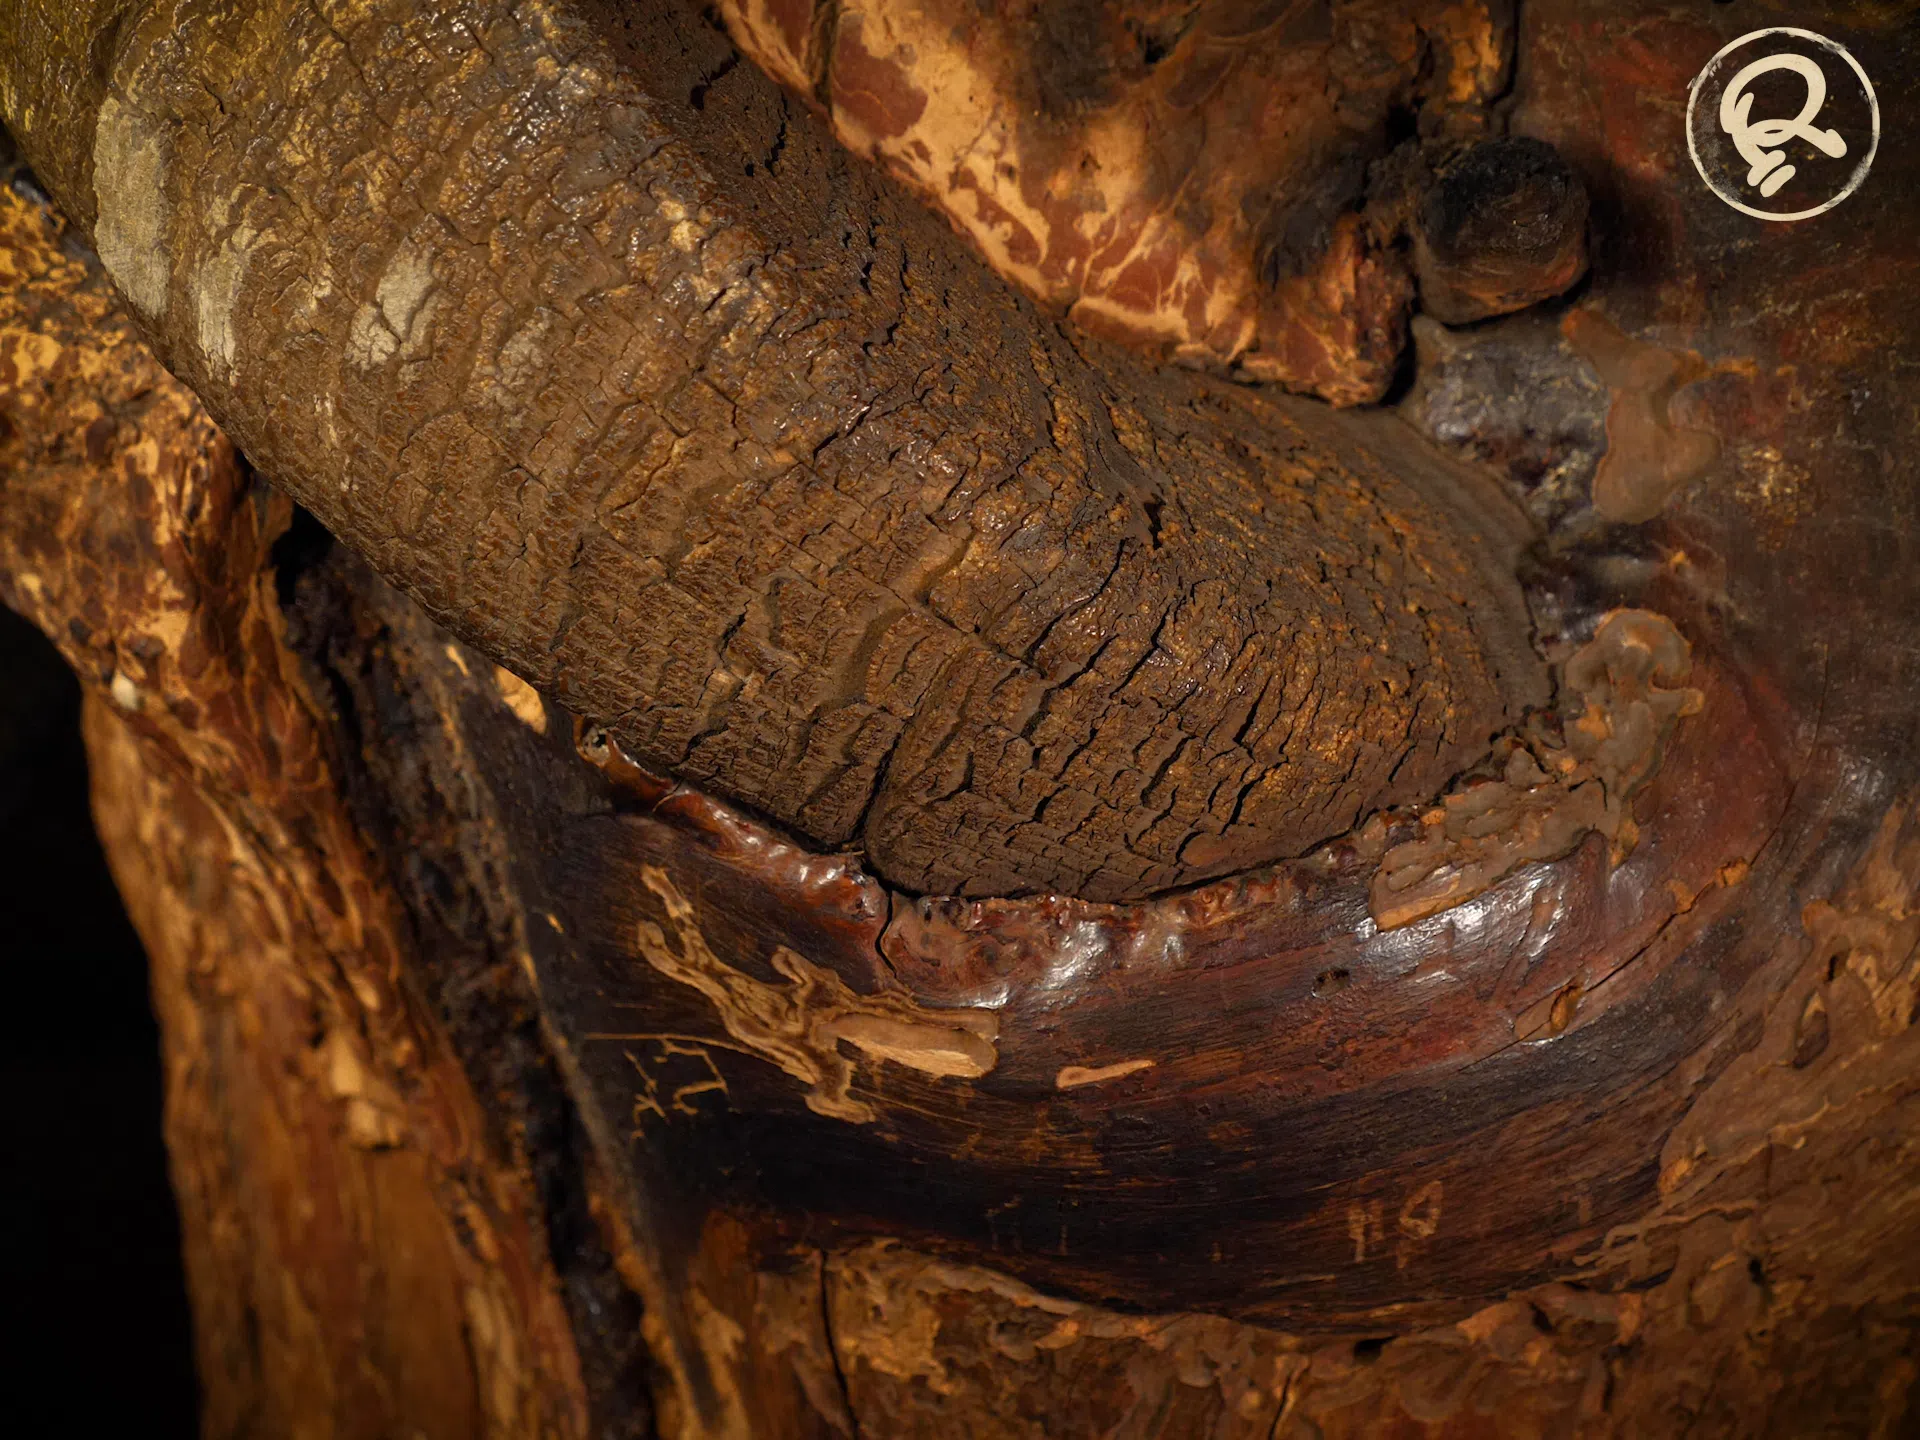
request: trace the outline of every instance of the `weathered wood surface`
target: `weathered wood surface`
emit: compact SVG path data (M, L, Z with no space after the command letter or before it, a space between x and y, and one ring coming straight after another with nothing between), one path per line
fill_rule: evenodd
M1188 363L1222 367L1349 404L1380 399L1397 372L1415 280L1403 238L1419 206L1410 192L1435 164L1490 134L1492 105L1511 83L1513 5L1449 0L1251 0L1181 0L985 8L947 0L724 0L716 7L744 54L821 116L837 141L900 178L1017 287L1086 328ZM1502 313L1567 288L1581 268L1583 226L1569 233L1571 262L1547 287L1484 304L1479 315Z
M1422 321L1420 370L1401 415L1505 482L1539 528L1522 575L1562 704L1525 753L1568 751L1597 694L1608 738L1634 731L1606 696L1676 694L1664 748L1598 799L1621 802L1557 858L1525 858L1567 799L1506 768L1467 798L1498 818L1489 848L1400 812L1304 858L1148 902L922 900L624 759L614 738L443 634L338 549L267 543L283 521L183 394L144 376L107 430L85 405L119 370L82 359L108 315L98 275L71 317L17 304L5 321L8 471L0 549L7 598L59 638L95 691L103 825L159 966L182 977L167 1014L188 1058L219 1017L269 1013L276 983L307 997L305 1036L233 1022L227 1071L178 1102L184 1114L284 1095L284 1125L354 1195L393 1185L415 1283L303 1308L256 1302L287 1371L422 1376L418 1362L368 1344L369 1316L419 1313L413 1341L468 1368L335 1409L334 1434L373 1433L374 1416L581 1434L588 1422L682 1435L1892 1434L1911 1419L1920 1238L1910 1107L1920 1073L1914 514L1915 160L1891 149L1835 227L1754 232L1692 182L1669 99L1739 21L1699 7L1544 5L1524 10L1514 128L1554 140L1595 197L1595 278L1567 310L1451 334ZM1684 675L1603 678L1578 658L1620 608L1660 617L1691 651ZM1385 929L1380 874L1438 833L1434 867L1385 899L1468 874L1456 904ZM371 1221L303 1232L314 1278L393 1273ZM254 1139L203 1190L275 1217L278 1140ZM194 1278L209 1345L244 1323L218 1301L239 1263L200 1261ZM1920 46L1883 45L1883 93L1914 93ZM216 905L215 874L267 873L259 908ZM1809 20L1847 38L1900 35L1869 11ZM240 1416L271 1367L218 1367ZM189 1221L213 1254L219 1205L189 1201ZM337 1015L368 1041L331 1069ZM16 209L8 255L43 253ZM211 954L222 983L191 988L191 957ZM330 1081L274 1078L322 1053ZM498 1257L467 1227L483 1194ZM176 1121L184 1154L223 1153Z
M1387 804L1428 797L1546 692L1511 572L1524 529L1497 494L1466 484L1382 417L1349 418L1096 346L1017 299L936 219L838 146L693 14L603 0L251 7L189 0L121 12L106 2L0 10L0 81L26 158L100 251L172 369L195 388L250 458L438 618L569 707L603 721L645 762L754 806L822 846L859 843L879 873L916 891L1132 898L1306 850Z

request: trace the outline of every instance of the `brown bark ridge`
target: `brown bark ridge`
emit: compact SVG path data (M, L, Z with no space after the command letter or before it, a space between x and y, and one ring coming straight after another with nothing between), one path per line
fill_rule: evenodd
M1461 324L1512 312L1566 291L1585 270L1588 196L1578 176L1548 143L1522 137L1488 141L1451 155L1422 194L1412 228L1423 311L1446 324Z
M1130 898L1303 852L1379 807L1432 796L1546 692L1512 571L1526 529L1492 489L1432 458L1390 417L1348 418L1079 344L997 284L946 229L834 146L815 121L676 7L606 7L592 1L247 5L14 5L0 22L0 99L29 160L98 251L165 358L259 466L439 619L562 704L604 722L643 763L746 802L821 846L860 845L880 874L914 891Z

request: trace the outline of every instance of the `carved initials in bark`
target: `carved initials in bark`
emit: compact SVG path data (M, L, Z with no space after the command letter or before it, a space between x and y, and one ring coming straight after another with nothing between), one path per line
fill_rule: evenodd
M788 985L773 986L737 971L716 956L700 933L694 909L656 865L643 868L640 879L664 907L673 939L655 922L641 922L639 952L662 975L694 988L711 1001L730 1037L808 1086L806 1105L816 1113L862 1125L875 1120L873 1107L849 1095L855 1071L838 1047L844 1040L875 1063L890 1061L931 1075L977 1078L995 1067L998 1018L988 1010L930 1011L899 995L855 995L834 972L818 967L784 946L775 951L772 964Z

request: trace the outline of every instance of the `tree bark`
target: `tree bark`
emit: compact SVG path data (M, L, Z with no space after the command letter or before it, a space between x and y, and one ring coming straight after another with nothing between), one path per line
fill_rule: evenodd
M1145 1436L1895 1434L1913 1422L1920 1197L1907 1118L1920 1072L1910 248L1915 160L1893 148L1837 216L1852 228L1779 230L1766 244L1702 189L1667 108L1726 35L1718 14L1543 2L1520 15L1514 130L1553 142L1592 196L1594 279L1558 311L1465 330L1417 322L1415 380L1392 414L1342 420L1098 348L998 289L884 186L815 140L718 40L614 50L619 28L395 29L275 10L261 28L184 6L61 19L24 9L6 21L39 68L8 66L1 94L83 231L90 226L140 321L120 311L99 267L18 189L0 195L0 593L62 645L92 694L87 735L111 858L150 953L167 1039L170 1131L214 1433ZM652 564L712 563L745 589L789 583L722 521L755 495L767 527L850 508L823 576L859 574L887 527L860 515L979 534L995 491L920 505L939 445L914 448L921 404L971 442L1075 456L1008 542L952 578L975 616L1038 624L1097 653L1134 635L1134 604L1194 595L1126 654L1214 676L1222 715L1268 683L1254 636L1284 622L1405 664L1405 693L1351 693L1360 659L1321 651L1319 708L1281 697L1289 757L1321 734L1330 768L1312 825L1262 814L1258 844L1176 817L1172 861L1091 825L1085 853L1019 839L1018 806L980 777L998 704L987 677L918 691L874 796L863 855L825 850L788 788L811 739L740 761L770 678L702 717L649 676L705 649L640 605ZM687 423L657 461L702 528L649 532L614 560L573 548L593 491L630 485L646 440L622 438L603 472L563 420L596 366L618 372L576 329L480 456L411 460L437 415L473 424L482 402L412 391L463 365L497 383L513 329L449 266L504 262L416 235L413 199L346 219L333 209L416 151L450 156L448 174L491 151L480 96L525 70L530 153L632 160L497 189L523 239L515 285L596 284L567 263L637 255L667 279L638 286L625 318L719 316L701 374L848 374L839 410L762 396L767 433L837 435L779 488L760 461L714 457L761 419ZM822 180L811 214L879 217L789 232L711 159L757 114ZM969 334L875 337L862 263L902 257ZM427 257L446 306L404 358L428 295L395 304L377 383L354 389L355 316L386 312L401 235ZM915 725L947 724L985 800L943 817L887 788L920 762ZM1341 552L1368 558L1317 600L1313 583L1275 581L1271 610L1204 598L1268 563L1304 573ZM935 584L910 606L985 657L1010 648L1052 684L1043 638L955 620ZM314 300L274 247L304 199L341 294ZM1529 614L1555 704L1528 710L1527 665L1500 660L1488 605ZM814 307L799 336L733 354L750 306L770 294ZM669 709L710 720L716 785L759 815L694 785L698 749L655 746ZM259 464L367 557L331 539L242 461L193 392L201 391ZM947 352L967 387L874 401ZM873 633L856 607L806 611L822 646ZM1415 748L1384 771L1355 736L1378 720ZM1919 79L1920 46L1885 47L1883 92ZM149 254L111 204L158 194ZM676 66L706 78L698 105L643 78ZM1096 553L1121 557L1104 590L1074 588ZM617 174L659 182L625 222ZM697 289L727 244L756 259Z
M725 72L725 38L672 7L385 5L338 17L290 1L255 10L193 5L17 9L8 45L9 115L29 161L100 251L167 361L259 465L439 619L568 706L604 722L639 759L754 806L823 846L860 843L879 873L915 891L1131 898L1306 850L1385 806L1430 796L1546 691L1512 573L1525 525L1378 416L1345 420L1199 377L1159 372L1066 335L995 282L940 226L844 155L750 67Z

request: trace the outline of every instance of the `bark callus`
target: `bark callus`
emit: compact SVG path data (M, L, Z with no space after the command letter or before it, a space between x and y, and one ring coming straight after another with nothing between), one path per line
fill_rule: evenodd
M1920 746L1914 743L1919 291L1910 242L1920 150L1889 147L1836 221L1767 232L1691 185L1671 122L1687 76L1747 21L1668 6L1540 0L1511 119L1574 154L1642 268L1607 269L1561 327L1497 320L1448 338L1456 377L1516 366L1567 401L1552 417L1423 404L1438 433L1470 413L1510 428L1479 439L1518 482L1602 422L1610 461L1553 477L1534 571L1553 582L1538 631L1560 665L1559 716L1485 774L1460 758L1544 696L1487 676L1403 707L1361 656L1480 657L1500 516L1383 415L1341 422L1069 345L832 152L711 35L633 6L632 78L568 5L487 10L472 48L442 8L271 9L269 23L175 0L110 33L94 11L47 10L0 62L63 200L90 217L100 156L129 183L112 241L166 231L129 276L157 334L265 464L485 650L466 648L359 570L333 623L295 582L296 654L267 567L284 502L258 500L232 448L116 318L100 277L5 207L0 562L7 598L58 637L89 685L104 834L156 960L204 1352L230 1428L336 1413L340 1433L604 1434L643 1339L663 1435L1226 1435L1899 1433L1919 1371L1920 1139L1905 1113L1920 1069ZM1383 772L1431 804L1271 865L1216 852L1150 899L913 897L834 845L875 828L817 825L811 845L687 783L707 765L762 811L804 829L826 773L870 754L847 740L848 675L893 680L940 655L905 724L921 869L875 846L888 880L976 868L997 812L953 797L1013 799L1072 702L1073 663L1125 660L1084 718L1159 685L1149 731L1215 696L1267 694L1265 672L1234 669L1250 576L1280 575L1276 536L1316 532L1289 576L1321 625L1266 631L1301 682L1264 745L1345 775L1354 694L1394 755L1332 810L1365 810ZM444 208L489 244L350 210L392 178L383 146L438 143L481 178ZM579 166L528 179L473 97L529 125ZM318 228L272 209L295 177L351 215ZM1047 833L994 880L1068 874ZM309 92L276 81L259 33L314 63ZM531 232L549 269L466 270ZM1032 656L1058 690L1042 704L990 664ZM1913 93L1920 52L1884 46L1884 93ZM261 178L223 213L181 177ZM1128 762L1198 782L1125 729ZM611 274L637 339L596 311ZM278 109L295 93L329 98L325 124ZM640 413L594 411L606 375ZM556 699L614 724L575 735ZM808 185L758 189L762 161Z
M1125 1305L1194 1307L1268 1320L1359 1323L1378 1306L1404 1306L1410 1268L1428 1308L1540 1279L1538 1227L1503 1238L1499 1217L1521 1204L1554 1214L1560 1245L1588 1243L1636 1203L1637 1177L1612 1159L1612 1127L1557 1130L1590 1103L1596 1065L1636 1127L1671 1124L1681 1097L1658 1083L1677 1032L1711 1015L1712 970L1679 962L1747 893L1735 882L1761 849L1784 775L1755 737L1751 702L1654 615L1625 614L1576 658L1565 737L1540 745L1523 781L1493 778L1457 816L1461 838L1398 816L1310 858L1145 904L921 899L887 893L845 858L812 855L706 798L636 782L631 762L589 735L614 814L517 833L515 852L539 857L556 928L536 948L544 994L610 1127L631 1115L634 1164L705 1176L722 1203L849 1235L877 1230L992 1262L1030 1282ZM1356 1264L1347 1215L1412 1206L1428 1233L1393 1239L1385 1268ZM1669 807L1726 763L1738 763L1749 783L1708 810ZM1633 798L1650 798L1661 821L1622 845ZM1583 1209L1554 1201L1572 1183L1588 1197ZM1621 950L1646 952L1640 964L1616 974Z
M1485 141L1465 148L1439 167L1415 210L1413 229L1415 261L1422 309L1446 324L1461 324L1515 311L1567 291L1586 270L1588 199L1583 183L1552 146L1538 140L1517 137Z

